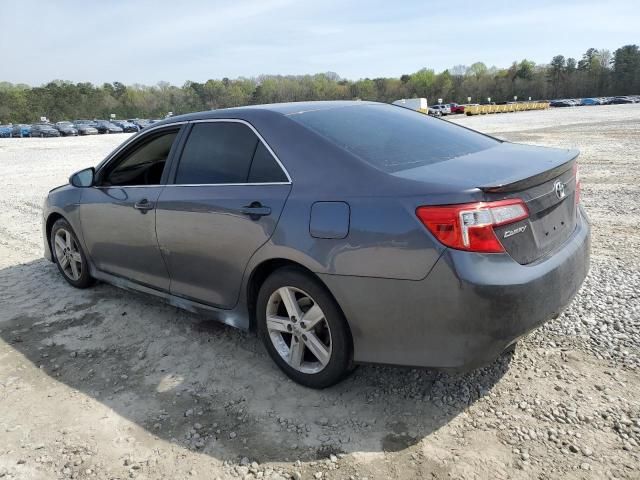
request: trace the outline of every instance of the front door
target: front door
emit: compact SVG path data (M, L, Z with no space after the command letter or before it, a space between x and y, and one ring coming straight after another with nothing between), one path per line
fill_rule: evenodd
M176 139L179 129L174 128L147 134L114 158L97 172L97 186L83 190L80 208L80 218L87 251L93 262L99 270L135 281L144 285L163 290L169 291L169 276L157 242L156 231L156 205L163 188L164 169Z
M238 121L213 121L194 124L186 141L173 181L169 181L157 202L157 229L158 240L166 259L171 279L170 293L223 308L232 308L237 301L245 268L253 253L271 237L291 188L289 178L266 145L249 125Z

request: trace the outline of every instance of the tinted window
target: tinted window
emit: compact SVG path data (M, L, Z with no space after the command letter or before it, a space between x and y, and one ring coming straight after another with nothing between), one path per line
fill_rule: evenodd
M288 180L282 169L262 142L259 142L255 152L248 179L248 183L262 183L287 182Z
M443 161L489 148L498 144L498 141L448 122L431 118L426 115L400 107L388 105L363 105L312 111L290 115L290 118L315 131L337 145L384 171L393 172Z
M207 184L246 183L248 177L252 159L259 140L250 128L241 123L223 122L194 124L183 151L178 169L175 184Z
M160 183L165 164L178 131L177 130L165 133L159 135L137 147L133 152L127 154L111 169L106 174L104 178L103 184L108 185L156 185Z

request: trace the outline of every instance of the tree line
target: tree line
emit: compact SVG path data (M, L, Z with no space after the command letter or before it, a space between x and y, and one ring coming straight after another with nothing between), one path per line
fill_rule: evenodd
M466 103L469 96L473 103L482 103L489 97L495 102L512 100L515 95L520 99L545 99L640 94L640 50L638 45L625 45L612 52L605 49L589 48L579 60L558 55L548 64L538 65L526 58L506 68L488 67L480 61L469 66L458 65L439 73L427 68L396 78L367 78L354 81L342 78L333 72L310 75L267 75L250 78L211 80L202 83L190 81L179 87L162 81L155 86L127 85L117 82L98 85L57 80L38 87L0 82L0 123L33 123L43 115L52 120L107 118L113 113L119 118L159 118L171 111L175 114L254 104L311 100L344 100L357 99L390 102L402 98L426 97L431 105L442 98L444 102Z

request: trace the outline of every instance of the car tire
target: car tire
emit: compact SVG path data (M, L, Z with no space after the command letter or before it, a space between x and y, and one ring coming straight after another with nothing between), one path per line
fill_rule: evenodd
M338 304L328 290L315 278L301 269L289 267L285 267L274 272L266 279L259 290L256 308L258 333L271 357L281 370L294 381L307 387L318 389L329 387L339 382L354 369L351 337L346 320ZM290 313L297 307L300 319ZM292 300L298 305L290 308Z
M67 282L73 286L82 289L90 287L95 281L90 274L87 258L77 237L71 226L66 220L61 218L55 222L51 230L50 239L50 245L52 256L60 272Z

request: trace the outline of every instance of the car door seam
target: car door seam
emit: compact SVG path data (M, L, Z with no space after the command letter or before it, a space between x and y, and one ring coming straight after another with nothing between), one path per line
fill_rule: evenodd
M168 259L166 258L165 253L159 242L158 234L157 229L157 214L158 206L160 202L160 198L166 187L164 185L155 201L155 205L153 209L154 219L154 231L156 244L166 270L168 281L169 279L168 291L171 292L172 280L171 274L168 263Z
M234 309L237 307L243 292L243 288L245 285L245 280L247 275L247 271L253 259L256 255L271 239L275 233L278 227L281 218L285 210L288 200L293 188L291 185L284 200L277 219L274 225L274 227L270 235L266 238L264 242L258 246L248 259L245 265L239 290L234 304L229 308Z

